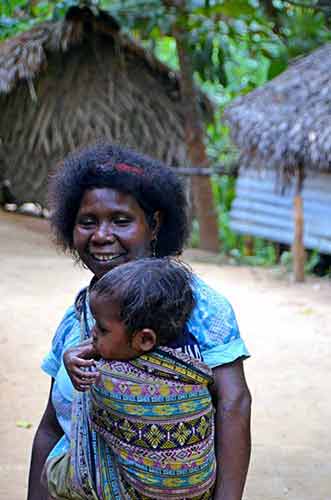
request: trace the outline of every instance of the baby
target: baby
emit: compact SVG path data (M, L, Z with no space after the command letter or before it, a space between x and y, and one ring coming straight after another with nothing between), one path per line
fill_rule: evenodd
M211 499L216 469L214 442L213 408L209 388L212 378L210 369L199 360L185 353L194 340L185 326L195 304L191 284L192 276L189 270L177 260L149 258L135 261L117 267L98 280L90 291L90 307L95 320L92 336L96 355L102 357L97 363L98 379L88 392L77 393L73 409L71 451L55 464L48 464L47 477L51 498L82 499L86 498L109 499Z

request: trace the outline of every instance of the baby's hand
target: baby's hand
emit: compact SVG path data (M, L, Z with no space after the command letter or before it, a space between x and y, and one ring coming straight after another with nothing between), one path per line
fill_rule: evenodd
M92 358L97 355L91 339L90 339L74 347L70 348L64 353L63 358L64 364L72 383L76 390L81 391L86 391L96 382L98 374L95 368L95 360Z

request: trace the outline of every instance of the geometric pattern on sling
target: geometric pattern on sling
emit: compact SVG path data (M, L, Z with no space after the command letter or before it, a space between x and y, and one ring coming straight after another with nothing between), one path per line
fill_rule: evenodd
M211 435L213 428L213 420L214 416L212 411L197 418L188 421L162 422L150 422L134 421L126 416L117 415L104 409L95 408L92 414L92 421L95 428L102 429L104 433L110 434L116 438L136 447L158 450L169 450L173 448L182 448L187 446L191 446L206 439Z

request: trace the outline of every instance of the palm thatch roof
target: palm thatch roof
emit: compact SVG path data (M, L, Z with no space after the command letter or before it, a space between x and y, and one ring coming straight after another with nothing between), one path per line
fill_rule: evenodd
M174 165L186 165L186 151L184 133L184 111L182 106L178 76L165 65L131 39L120 32L120 28L112 17L102 12L97 16L86 8L73 7L69 10L65 20L45 23L0 44L0 178L9 179L18 199L44 203L49 170L68 152L101 139L121 143ZM200 104L205 116L211 117L212 109L210 101L200 92Z
M331 44L327 44L309 55L296 61L292 66L279 76L262 87L257 89L245 96L236 99L227 109L225 113L225 118L231 129L231 134L235 143L240 149L242 165L258 167L279 169L281 173L289 175L293 174L296 167L301 166L306 170L331 172Z

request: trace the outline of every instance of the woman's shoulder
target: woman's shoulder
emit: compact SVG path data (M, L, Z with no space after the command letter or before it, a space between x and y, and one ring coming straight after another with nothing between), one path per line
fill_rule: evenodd
M225 296L210 286L199 277L194 274L192 282L192 285L196 301L196 305L189 321L189 330L200 340L202 336L210 341L215 341L225 343L235 339L239 336L239 331L235 315L232 306Z
M212 368L227 363L231 362L241 357L247 357L249 354L243 341L241 338L235 314L229 301L223 294L211 287L199 277L194 275L192 281L192 286L196 300L196 304L188 323L188 327L190 331L198 341L200 346L204 361Z
M228 299L221 293L213 288L209 285L197 275L193 275L192 282L192 286L194 293L196 301L196 308L207 315L211 315L214 313L218 315L222 312L225 314L233 314L233 310L231 305Z

